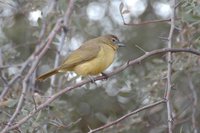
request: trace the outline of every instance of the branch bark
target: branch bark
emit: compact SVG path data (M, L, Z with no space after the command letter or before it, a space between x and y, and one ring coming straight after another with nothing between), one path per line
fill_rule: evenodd
M165 102L165 100L160 100L160 101L147 105L131 112L121 117L114 121L110 122L109 123L104 125L100 127L89 131L88 133L93 133L99 131L100 131L116 124L129 117L137 113L147 109L151 108L155 106L160 105L160 104Z
M172 120L173 120L172 116L172 112L171 105L170 96L172 85L172 74L171 76L172 70L172 53L170 52L168 52L167 58L168 62L167 69L167 83L166 98L165 96L167 103L166 101L167 109L168 125L168 133L172 133L172 124L173 126ZM172 3L170 3L171 9L171 25L169 34L168 39L168 48L172 48L172 44L173 34L175 26L175 4L176 6L175 0L171 0L170 2Z
M107 78L112 76L120 72L121 72L127 68L135 65L138 64L145 59L154 55L163 53L172 52L185 52L194 54L200 56L200 52L196 50L187 48L180 48L182 49L174 48L173 49L167 48L162 48L164 49L159 49L149 52L147 52L143 55L136 59L132 60L131 60L127 62L123 65L109 73L106 73L106 76L98 76L91 79L84 80L78 83L72 85L66 88L65 88L51 96L45 101L41 104L35 109L34 109L25 117L20 120L15 124L9 127L8 127L6 131L9 131L16 128L20 126L24 123L29 119L32 117L38 112L46 107L56 99L62 95L74 89L82 86L90 82L93 82L99 80L107 79Z
M27 64L31 62L32 60L32 64L28 72L25 76L23 80L22 85L23 88L20 96L19 101L15 110L15 111L9 120L7 124L1 132L2 133L3 133L7 132L9 127L10 127L20 110L22 106L24 100L25 94L27 90L28 84L29 79L35 70L40 60L44 54L45 54L57 33L58 32L63 28L63 19L59 19L56 24L55 26L49 35L45 43L41 42L41 47L36 47L35 51L34 52L27 60L23 68L27 66ZM8 91L9 88L5 90L5 92L3 91L1 95L1 100L5 96ZM20 70L23 72L24 69ZM13 78L15 79L19 78L17 77L18 78Z
M57 51L55 59L54 68L57 68L59 64L60 60L60 53L62 49L65 42L65 38L68 31L69 19L72 13L72 12L74 5L74 0L70 0L68 4L68 7L65 13L63 20L64 20L63 25L64 26L61 34L61 39L60 43L58 47L58 51ZM55 85L55 76L54 74L51 78L50 86L49 90L49 94L51 95L53 91L53 89Z

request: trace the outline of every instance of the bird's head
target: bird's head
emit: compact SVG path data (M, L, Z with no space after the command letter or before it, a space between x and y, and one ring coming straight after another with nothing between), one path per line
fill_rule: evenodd
M119 41L118 37L114 35L109 35L111 34L102 36L103 42L110 46L115 50L119 48L120 47L124 47L125 45Z

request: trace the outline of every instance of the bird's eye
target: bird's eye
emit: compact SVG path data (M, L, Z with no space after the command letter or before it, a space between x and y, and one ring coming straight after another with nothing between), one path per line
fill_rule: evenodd
M114 38L112 38L112 42L116 42L116 39Z

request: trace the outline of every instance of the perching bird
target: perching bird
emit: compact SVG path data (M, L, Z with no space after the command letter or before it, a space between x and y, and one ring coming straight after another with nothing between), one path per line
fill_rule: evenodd
M37 80L43 81L44 80L49 77L53 75L61 72L74 71L76 74L84 76L89 76L96 75L103 72L104 70L112 64L117 49L120 47L124 46L115 35L105 35L87 41L85 42L77 49L70 54L69 55L59 67L52 70L38 77Z

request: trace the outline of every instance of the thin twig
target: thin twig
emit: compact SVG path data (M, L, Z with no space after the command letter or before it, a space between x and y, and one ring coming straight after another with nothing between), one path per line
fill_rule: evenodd
M184 3L184 1L178 1L180 2L176 3L175 8L174 6L175 9L179 7L180 5Z
M55 58L54 68L57 68L59 64L60 60L60 53L63 48L64 42L65 44L65 39L67 32L67 31L63 29L61 35L61 39L58 49L58 51ZM72 14L74 4L74 0L70 0L68 4L68 7L65 13L63 20L64 20L63 25L64 27L62 28L68 27L71 14ZM55 78L54 74L51 78L50 86L49 90L49 94L51 95L53 91L53 89L55 85Z
M158 23L169 22L170 20L171 19L167 19L155 20L149 20L143 21L139 23L126 23L122 15L122 18L124 25L131 26L145 25L150 24Z
M49 13L53 11L56 7L58 1L56 0L49 0L47 3L46 7L43 8L46 9L45 12L44 19L44 23ZM34 78L34 80L35 80L35 79Z
M167 103L166 101L167 109L168 125L168 133L172 133L172 129L173 121L172 114L171 103L170 99L172 84L172 74L171 76L172 70L172 53L170 52L168 52L167 59L168 63L167 68L167 83L166 98L165 96ZM168 48L172 48L172 42L173 34L175 26L175 4L176 4L175 0L171 0L170 2L171 12L171 25L169 34L168 39Z
M27 88L27 83L30 77L34 71L37 66L38 63L49 47L58 31L62 28L62 19L59 19L56 24L53 30L52 31L49 35L45 44L39 48L33 53L28 60L29 62L29 59L33 62L30 69L29 69L28 73L25 77L22 84L23 87L21 95L19 99L19 101L15 110L15 111L7 124L4 128L1 133L3 133L7 132L7 130L11 125L14 120L19 112L23 103L25 95ZM37 54L38 52L38 56Z
M13 66L16 67L20 67L24 64L22 63L18 64L16 64L6 65L0 66L0 69L7 69Z
M133 23L135 22L130 23L126 23L126 22L123 15L124 13L123 12L124 10L123 9L124 5L122 1L119 7L120 14L122 18L123 24L129 26L137 26L151 24L157 23L170 22L171 21L171 17L170 19L162 19L148 20L142 21L138 23ZM180 2L174 6L174 10L175 9L183 2ZM181 18L176 18L176 20L179 20Z
M197 94L192 81L191 78L191 77L188 73L188 75L187 78L188 76L189 87L192 93L193 98L192 113L192 119L193 133L198 133L197 125L196 118L196 112L198 99Z
M139 23L126 23L123 15L124 14L123 11L124 5L122 1L119 7L120 14L122 18L122 20L124 24L125 25L130 26L134 26L143 25L157 23L165 22L169 22L171 20L169 19L152 20L149 20L143 21Z
M15 83L19 77L21 77L22 74L27 67L31 62L39 62L39 61L41 58L45 53L49 47L54 38L58 31L62 28L62 24L63 20L62 19L58 19L58 20L52 31L50 33L45 42L40 41L42 42L39 44L38 45L33 53L23 64L20 71L16 76L15 74L15 77L10 80L12 81L9 81L8 85L2 92L0 96L0 101L3 100L3 99L8 92L11 87L11 85Z
M61 95L66 93L74 89L82 86L90 82L94 81L107 79L107 78L112 76L124 70L128 67L135 65L139 63L145 59L151 56L158 54L170 52L186 52L194 54L200 56L200 52L196 50L187 48L183 48L179 49L175 48L171 49L169 48L165 48L163 49L159 49L145 53L144 55L139 57L139 58L132 60L109 73L106 73L106 76L100 76L94 77L91 81L91 79L84 80L78 83L72 85L56 93L50 97L48 99L38 106L37 105L37 110L33 109L29 114L20 120L15 124L9 127L6 131L9 131L18 127L24 123L29 119L35 115L38 112L46 107L56 99L61 96Z
M126 115L123 116L114 121L110 122L109 123L102 126L98 128L92 130L90 129L91 130L87 133L93 133L99 131L100 131L109 127L115 125L125 119L137 113L142 111L153 107L157 105L161 105L160 104L165 102L165 100L160 100L160 101L147 105L131 112L126 114Z
M144 49L137 45L135 45L138 49L145 53L148 52L144 50Z
M33 94L32 97L34 105L35 111L37 108L37 104L35 100L34 95Z
M6 85L7 87L8 85L7 79L6 79L3 71L1 71L1 68L0 71L0 78L2 81L5 89ZM0 68L3 66L3 59L2 50L0 48Z
M5 133L6 131L12 123L18 114L22 106L24 99L27 89L28 85L28 81L30 77L34 71L38 63L39 62L34 62L28 73L25 77L22 84L23 87L22 92L21 94L16 108L15 111L7 124L1 133Z
M29 59L24 63L23 64L19 72L9 81L7 86L5 87L0 96L0 101L2 101L11 88L11 87L21 76L24 71L27 67L30 62L30 59Z

